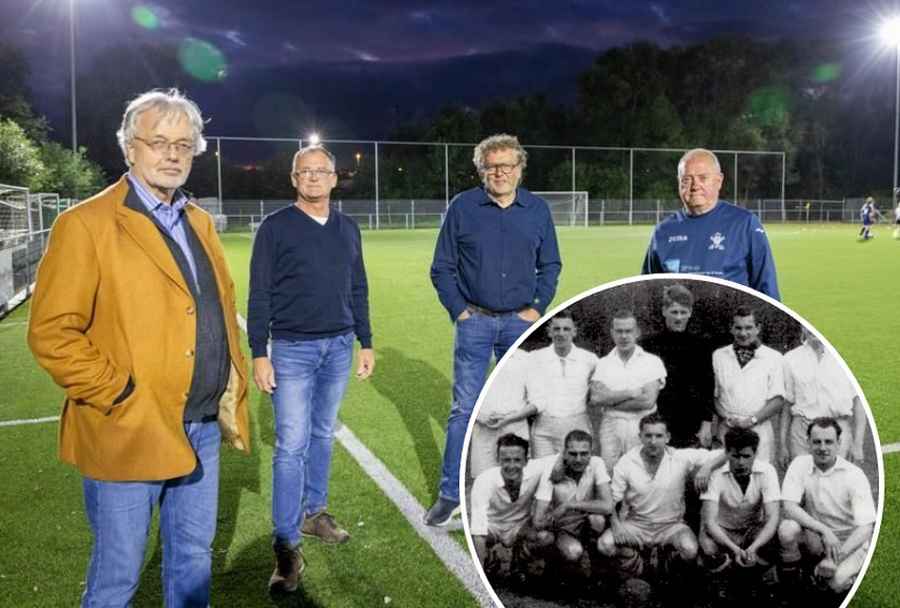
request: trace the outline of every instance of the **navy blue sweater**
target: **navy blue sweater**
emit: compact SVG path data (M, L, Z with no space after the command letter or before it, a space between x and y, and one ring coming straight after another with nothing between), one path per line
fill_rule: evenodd
M293 204L268 215L259 227L254 242L250 273L250 292L248 306L248 338L253 357L267 356L268 335L275 339L310 340L341 335L354 331L362 347L370 349L372 337L369 320L367 279L363 260L360 230L355 221L332 208L327 222L321 225Z

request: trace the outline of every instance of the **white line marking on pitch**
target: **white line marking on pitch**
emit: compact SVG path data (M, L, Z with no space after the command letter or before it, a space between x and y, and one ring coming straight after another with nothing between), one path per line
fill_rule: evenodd
M48 422L54 422L59 420L59 416L53 416L49 417L45 417L32 419L22 419L14 420L0 421L0 427L25 425L34 424L38 424Z
M443 564L456 576L483 607L490 608L493 603L483 586L469 554L448 534L425 525L423 521L425 510L404 486L388 469L352 432L346 425L341 424L335 433L336 438L402 513L416 532L427 541ZM246 334L246 321L239 313L237 317L239 326Z

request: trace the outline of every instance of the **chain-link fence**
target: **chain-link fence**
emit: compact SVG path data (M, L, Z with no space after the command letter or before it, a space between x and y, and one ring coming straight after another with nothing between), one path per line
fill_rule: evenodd
M481 184L472 162L474 144L429 142L338 140L323 142L337 158L338 185L332 193L332 202L368 229L438 227L454 194ZM676 171L683 149L528 145L524 185L534 191L583 196L584 203L573 204L571 215L563 203L553 216L562 225L594 225L610 223L652 223L678 207ZM195 194L215 201L230 230L250 230L264 215L295 200L295 192L289 176L293 154L308 140L214 137L209 138L211 153L196 159L188 186ZM766 221L789 221L784 202L785 156L782 151L716 150L725 176L722 197L757 210Z
M28 295L35 280L38 264L43 253L52 223L63 210L75 203L71 199L61 199L56 193L32 193L26 188L0 184L0 318L6 314Z

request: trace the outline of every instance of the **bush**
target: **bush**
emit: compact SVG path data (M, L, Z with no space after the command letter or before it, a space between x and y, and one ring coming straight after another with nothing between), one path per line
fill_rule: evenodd
M11 120L0 120L0 183L25 187L37 192L45 187L47 175L47 169L41 157L41 149L29 139L22 128L15 122Z

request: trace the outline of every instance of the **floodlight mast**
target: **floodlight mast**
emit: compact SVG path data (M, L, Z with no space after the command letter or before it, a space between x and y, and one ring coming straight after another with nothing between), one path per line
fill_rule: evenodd
M76 86L75 63L75 0L69 0L69 31L70 53L70 78L71 100L71 117L72 139L72 151L77 154L77 124L76 101Z
M894 148L893 181L891 205L893 207L896 202L898 183L898 148L900 148L900 16L896 16L884 22L881 28L881 36L885 43L893 47L895 54L896 69L895 82L895 115Z

